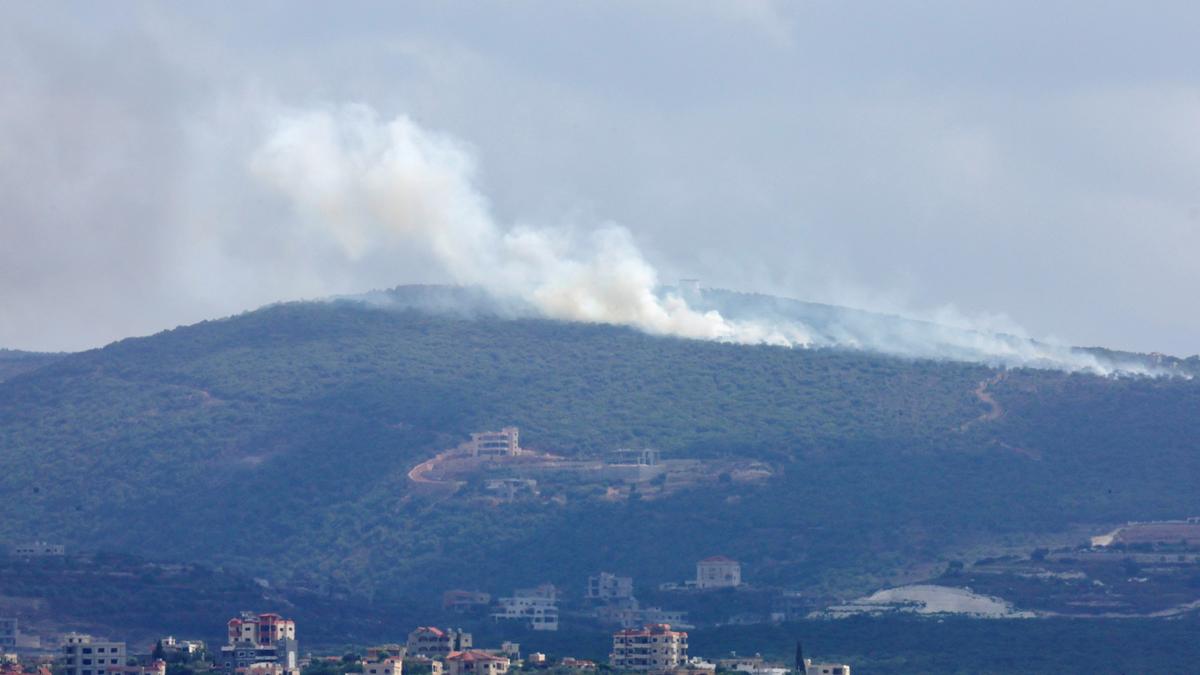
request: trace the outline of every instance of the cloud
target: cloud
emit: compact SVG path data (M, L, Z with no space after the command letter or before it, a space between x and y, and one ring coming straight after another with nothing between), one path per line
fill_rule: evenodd
M402 117L452 138L473 167L470 184L505 237L523 228L556 233L550 251L621 245L588 239L615 221L659 280L700 276L707 285L751 289L828 302L854 302L927 317L951 302L970 317L1004 311L1035 335L1055 334L1068 342L1189 353L1200 343L1200 317L1186 309L1200 273L1188 253L1200 246L1196 118L1200 89L1187 67L1196 8L1169 2L1153 13L1069 4L1055 11L1025 3L964 7L953 2L864 13L835 4L615 3L601 5L365 4L352 14L329 6L266 2L242 7L211 5L0 7L0 77L7 89L0 117L0 346L75 349L285 299L347 293L402 283L452 281L452 269L410 238L367 221L332 233L301 219L248 164L282 109L334 111L328 101L363 101L384 121ZM592 274L592 257L574 253L574 275Z
M501 226L490 213L487 201L473 185L475 161L464 145L449 136L426 131L403 115L384 122L369 106L358 104L282 114L250 162L253 174L288 197L308 230L322 232L353 261L370 252L411 244L419 246L440 263L455 282L484 288L501 299L525 301L550 318L632 326L651 333L737 342L774 342L789 344L803 339L799 332L786 336L751 322L731 322L715 311L697 312L675 293L661 296L657 271L647 262L627 229L611 223L579 235L563 229Z
M475 186L476 163L468 148L452 137L423 129L404 115L385 121L369 106L358 104L280 113L250 161L253 175L287 197L307 232L323 234L354 261L370 251L413 245L439 262L455 282L482 288L502 302L520 302L549 318L630 326L654 334L748 344L861 349L911 357L978 361L998 365L1081 370L1106 374L1121 371L1146 372L1142 367L1110 363L1094 355L1030 340L1006 317L992 317L983 325L947 308L931 323L848 312L815 325L803 319L734 305L731 314L690 302L680 292L662 286L657 269L647 261L628 229L607 223L580 233L559 227L504 226L491 214L488 202ZM999 322L1008 335L995 333Z

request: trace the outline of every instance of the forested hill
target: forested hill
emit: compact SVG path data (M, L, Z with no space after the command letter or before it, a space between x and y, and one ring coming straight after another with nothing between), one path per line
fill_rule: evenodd
M62 354L34 352L0 349L0 383L20 374L34 370L50 363L62 357Z
M1200 514L1200 385L1184 379L1103 378L1046 371L1012 371L1002 378L988 368L962 363L907 360L846 351L739 346L656 337L617 327L373 307L359 302L283 304L67 356L0 385L0 537L60 540L73 548L123 548L135 553L230 565L265 578L388 597L428 599L453 586L505 593L516 585L550 581L577 588L586 575L604 569L636 575L639 584L683 579L697 558L722 553L742 559L747 579L761 585L866 585L901 566L938 560L963 543L1000 535L1059 530L1079 524ZM477 430L519 425L524 445L568 456L595 455L619 447L654 446L675 457L756 459L773 468L773 478L753 486L722 482L660 498L605 499L583 486L546 486L548 499L490 506L461 495L431 497L415 489L406 476L411 467Z

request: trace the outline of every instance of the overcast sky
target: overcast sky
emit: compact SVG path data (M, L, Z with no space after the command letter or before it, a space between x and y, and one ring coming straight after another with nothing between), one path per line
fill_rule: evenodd
M629 229L664 281L697 276L703 284L922 315L1006 316L1034 337L1184 355L1200 352L1200 47L1195 43L1200 11L1196 3L1018 2L680 2L335 3L2 3L0 22L0 348L79 349L284 300L449 279L425 252L389 240L353 253L294 216L280 197L253 178L252 160L277 112L366 104L385 118L402 115L463 145L474 159L474 180L499 222L573 229L615 222Z

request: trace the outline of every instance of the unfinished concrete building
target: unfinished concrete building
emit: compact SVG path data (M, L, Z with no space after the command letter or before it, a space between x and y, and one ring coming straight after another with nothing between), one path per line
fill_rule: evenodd
M476 457L487 458L514 456L520 454L519 439L519 431L517 427L506 427L498 431L479 432L471 434L471 441L468 445L472 456Z

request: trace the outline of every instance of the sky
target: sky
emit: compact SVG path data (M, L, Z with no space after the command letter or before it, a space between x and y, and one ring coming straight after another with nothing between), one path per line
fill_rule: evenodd
M336 3L3 3L0 18L0 347L72 351L291 299L315 298L404 284L461 282L454 268L406 233L357 225L343 206L331 228L297 205L306 189L319 197L340 174L320 170L326 157L307 155L288 165L317 167L301 183L264 170L264 154L281 134L281 120L344 118L349 110L413 124L419 141L440 149L477 210L510 231L585 233L620 228L660 282L699 277L702 284L982 325L1019 326L1024 334L1068 343L1187 355L1200 352L1200 81L1194 35L1200 12L1195 3L1025 2L678 2Z

